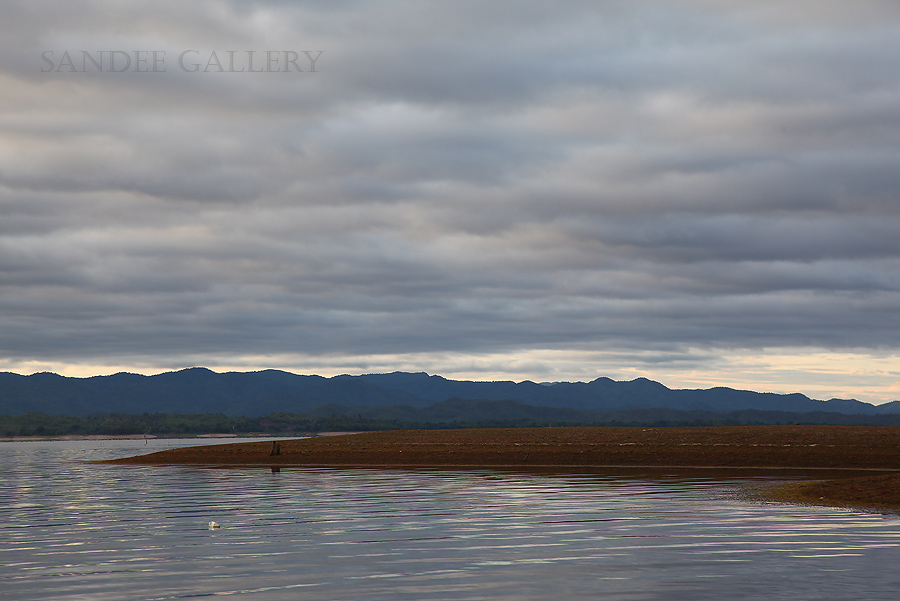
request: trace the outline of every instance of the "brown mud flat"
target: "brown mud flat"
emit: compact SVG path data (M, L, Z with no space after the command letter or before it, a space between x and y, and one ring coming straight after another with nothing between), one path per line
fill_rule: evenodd
M811 504L840 506L900 513L900 473L874 476L845 478L808 482L798 482L780 485L765 491L764 495L770 499L789 502Z
M273 441L187 447L108 461L104 463L139 465L252 466L280 467L299 466L462 467L506 467L529 468L568 467L625 467L810 468L825 469L899 471L895 474L788 484L771 491L772 499L900 510L900 427L812 426L784 426L688 427L645 428L633 427L576 427L390 431L279 441L280 454L272 455Z

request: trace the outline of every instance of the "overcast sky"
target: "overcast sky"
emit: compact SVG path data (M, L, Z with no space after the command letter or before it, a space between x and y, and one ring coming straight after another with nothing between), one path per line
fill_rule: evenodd
M46 370L81 376L127 371L150 373L202 364L215 370L275 368L326 375L407 370L460 378L550 381L648 376L674 388L726 386L883 402L900 398L900 3L893 0L452 1L224 1L6 0L0 14L0 369L24 373Z

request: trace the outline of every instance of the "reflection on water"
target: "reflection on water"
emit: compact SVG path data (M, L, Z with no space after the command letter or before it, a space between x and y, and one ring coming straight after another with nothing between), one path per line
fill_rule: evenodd
M892 566L900 563L900 518L845 510L748 502L733 494L737 485L753 479L655 474L651 479L623 473L542 474L428 470L220 469L101 466L77 462L149 451L185 441L94 441L88 442L0 443L0 588L2 599L180 599L214 595L256 599L605 599L616 600L781 599L896 599L900 579ZM208 529L209 521L219 522L221 529Z

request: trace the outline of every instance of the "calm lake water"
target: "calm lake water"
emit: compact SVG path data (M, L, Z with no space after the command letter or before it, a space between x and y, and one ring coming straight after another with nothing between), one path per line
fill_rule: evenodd
M203 441L0 442L0 599L161 600L215 596L267 600L405 600L448 599L539 600L550 599L659 600L896 600L900 587L900 520L897 516L749 501L734 493L755 476L732 478L657 474L643 479L622 473L540 475L513 472L349 469L216 469L89 465L79 461L123 456ZM217 531L207 528L212 519L222 525Z

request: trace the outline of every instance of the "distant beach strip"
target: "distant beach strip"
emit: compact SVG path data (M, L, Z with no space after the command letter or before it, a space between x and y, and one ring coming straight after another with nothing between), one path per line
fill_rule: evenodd
M900 427L870 427L789 425L781 426L691 427L648 428L632 427L574 427L382 431L291 440L250 442L186 447L102 462L125 465L162 465L296 467L331 466L416 467L590 468L598 467L797 468L858 471L858 475L821 481L782 483L765 492L769 498L782 501L848 506L891 511L900 511Z

